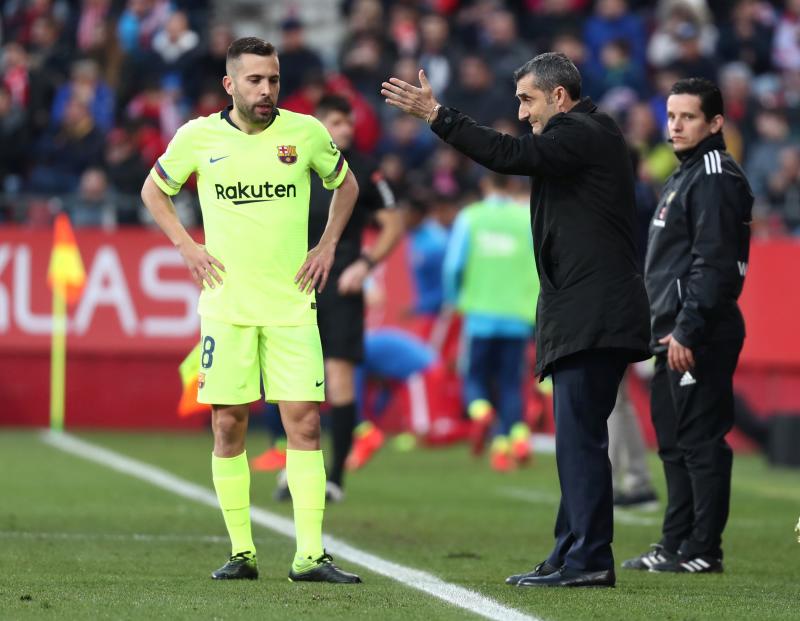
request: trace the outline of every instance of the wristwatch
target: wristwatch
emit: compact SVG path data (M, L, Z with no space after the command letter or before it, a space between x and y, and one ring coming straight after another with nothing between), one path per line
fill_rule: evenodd
M370 257L365 253L361 253L358 259L364 261L368 266L368 270L372 270L376 264L376 262Z

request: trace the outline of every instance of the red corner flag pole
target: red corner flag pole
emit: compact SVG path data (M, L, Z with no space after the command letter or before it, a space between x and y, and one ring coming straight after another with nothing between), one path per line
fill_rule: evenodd
M57 216L54 225L54 239L47 279L53 293L52 308L51 382L50 407L50 424L53 431L62 431L64 426L65 393L67 304L75 304L81 295L87 277L68 217L62 213Z

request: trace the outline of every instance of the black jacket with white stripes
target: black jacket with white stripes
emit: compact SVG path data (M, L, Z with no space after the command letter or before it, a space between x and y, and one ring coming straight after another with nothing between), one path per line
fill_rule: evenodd
M684 346L695 350L712 341L744 339L744 323L737 301L742 289L749 258L750 225L753 196L748 182L741 168L726 151L722 134L713 134L692 150L678 154L682 165L667 181L650 227L645 269L645 282L650 302L653 352L658 353L666 349L657 341L670 333Z

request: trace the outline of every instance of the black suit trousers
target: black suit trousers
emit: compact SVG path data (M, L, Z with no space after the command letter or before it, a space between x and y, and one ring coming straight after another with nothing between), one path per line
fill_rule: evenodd
M611 468L608 455L608 433L607 420L615 404L618 387L630 358L629 352L613 349L595 349L580 352L555 361L552 366L554 408L556 432L556 455L561 491L561 500L556 521L555 531L556 545L547 561L552 565L587 571L598 571L612 568L614 564L611 546L613 535L613 500Z

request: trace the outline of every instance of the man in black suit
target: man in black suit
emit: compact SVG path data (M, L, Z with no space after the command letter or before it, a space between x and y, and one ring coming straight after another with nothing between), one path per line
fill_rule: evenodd
M475 161L497 172L532 177L531 207L534 248L541 289L537 310L537 374L553 376L557 459L562 496L555 528L556 544L549 557L529 572L509 577L505 582L520 586L614 586L615 578L611 543L613 536L613 496L608 451L607 419L615 403L617 389L627 363L649 358L648 343L650 335L648 300L636 258L634 179L626 144L616 123L580 94L581 77L573 63L562 54L546 53L533 58L515 72L516 96L519 101L519 119L530 124L533 132L518 138L483 127L464 114L438 103L422 70L419 88L392 77L380 91L389 104L427 121L439 137ZM497 286L514 286L510 281Z

